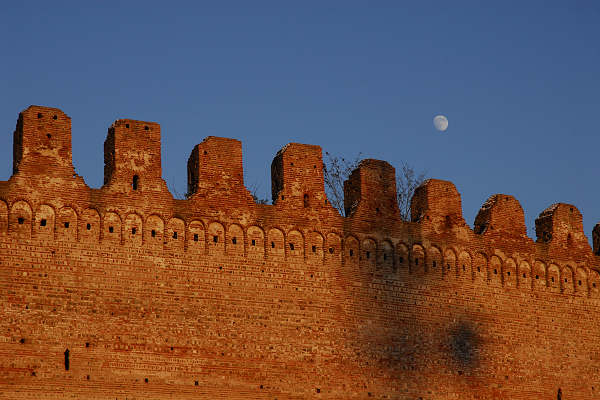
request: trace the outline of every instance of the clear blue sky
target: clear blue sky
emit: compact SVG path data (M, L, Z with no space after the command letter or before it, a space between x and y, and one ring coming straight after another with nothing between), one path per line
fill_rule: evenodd
M536 216L553 202L570 202L582 210L587 237L600 217L597 152L600 147L600 3L593 1L522 1L359 2L345 1L135 2L57 2L5 2L0 9L0 180L9 179L12 163L12 134L19 111L32 104L60 107L73 119L73 158L76 169L91 187L101 187L103 171L103 143L108 126L117 118L132 118L159 122L162 126L163 178L181 194L186 191L186 161L193 146L209 135L239 138L243 143L246 184L258 184L262 193L270 193L270 163L277 150L290 141L319 145L326 151L351 157L359 153L399 166L403 160L432 177L453 181L462 195L464 215L470 226L481 204L493 193L513 194L523 205L530 237ZM450 126L445 134L434 131L431 118L438 113L448 115Z

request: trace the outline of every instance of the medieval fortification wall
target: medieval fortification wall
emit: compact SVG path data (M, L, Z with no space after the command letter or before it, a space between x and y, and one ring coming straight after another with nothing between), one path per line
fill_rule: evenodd
M572 205L556 203L542 212L536 222L537 241L527 238L522 207L514 197L496 193L483 205L471 229L463 220L460 195L452 182L431 179L418 188L412 201L413 222L401 221L395 200L395 170L385 161L364 160L345 184L345 204L349 217L341 217L328 202L324 191L321 150L318 146L291 143L278 152L272 164L273 205L256 205L243 183L241 142L210 136L192 150L188 163L188 200L173 199L162 178L159 124L125 119L112 123L105 142L104 186L90 189L72 166L70 118L58 109L32 106L20 113L14 135L14 162L12 178L0 184L0 398L173 399L205 398L438 399L600 399L600 282L599 267L600 229L594 229L592 250L583 232L581 213Z

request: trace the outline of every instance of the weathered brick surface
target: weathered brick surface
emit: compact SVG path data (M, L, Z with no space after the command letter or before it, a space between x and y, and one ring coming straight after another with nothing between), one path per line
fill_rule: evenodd
M600 284L598 262L583 233L580 212L572 205L556 204L539 214L536 242L525 236L522 207L512 196L492 195L478 215L473 232L463 220L459 193L451 182L430 180L417 190L412 205L413 222L402 222L394 205L394 169L383 161L365 160L345 185L349 218L341 218L326 201L323 185L321 152L318 146L290 144L277 154L272 166L274 205L256 205L243 185L241 144L232 139L208 138L193 149L188 165L189 200L174 200L161 179L159 124L120 119L111 126L105 144L105 186L92 190L72 171L69 118L59 110L34 106L20 114L15 134L15 169L10 181L0 182L0 398L61 399L265 398L512 399L556 399L560 388L563 400L600 398ZM65 370L65 351L69 349L69 370Z

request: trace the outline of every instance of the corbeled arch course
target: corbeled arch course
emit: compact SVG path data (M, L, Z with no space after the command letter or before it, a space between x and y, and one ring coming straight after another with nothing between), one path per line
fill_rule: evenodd
M323 234L317 231L309 231L306 236L307 240L306 251L306 257L308 262L316 264L323 264L324 260L324 251L325 240Z
M164 241L165 223L163 217L157 214L151 214L146 218L144 226L142 230L144 246L155 249L162 249L164 245Z
M81 214L79 231L80 233L79 237L81 242L90 243L100 243L101 221L100 214L97 209L93 208L85 208Z
M285 246L286 241L285 238L284 230L277 227L271 227L267 232L267 255L269 259L285 259L287 252Z
M403 242L396 243L396 255L397 269L398 269L404 272L408 272L409 261L410 257L409 255L410 253L407 244Z
M41 204L36 210L33 224L34 238L42 240L54 240L55 236L55 223L56 213L53 207L47 204Z
M561 284L563 293L569 294L573 294L575 291L574 273L572 265L566 264L561 270Z
M341 262L342 254L342 240L340 235L336 232L329 232L326 237L326 243L325 260L335 262Z
M456 251L451 247L447 247L444 252L443 271L443 275L450 279L456 278L457 274L457 260Z
M101 216L102 220L102 234L101 239L103 243L115 245L121 245L122 225L122 221L120 216L117 212L113 211L107 211Z
M26 239L31 238L32 230L32 207L26 200L15 200L11 206L9 216L9 232L19 238Z
M443 273L443 262L441 249L437 245L432 245L427 248L426 261L427 261L426 266L426 272L429 274L433 274L433 276L437 276L441 277Z
M527 261L523 260L518 264L517 279L517 284L520 289L527 290L531 290L533 283L533 279L531 267ZM539 280L539 275L538 278Z
M473 258L469 252L463 250L459 253L458 260L457 271L460 279L469 282L473 280L472 260Z
M504 262L502 270L502 274L503 282L504 286L508 288L516 288L518 279L517 271L517 267L516 263L514 259L509 256Z
M354 268L358 268L360 262L359 260L361 256L361 251L359 239L353 235L347 235L344 240L344 262L346 269Z
M265 232L260 226L252 225L247 228L246 233L248 244L248 251L247 253L250 258L264 259L266 254Z
M561 274L561 270L558 265L554 263L550 263L547 269L547 288L552 292L559 293L562 291Z
M479 251L475 253L473 261L473 268L472 266L473 274L473 278L474 282L479 283L486 283L488 280L488 271L489 267L488 266L489 260L488 256L483 252Z
M378 263L380 267L384 269L389 271L393 270L395 266L394 255L395 255L394 246L390 239L382 239L378 245Z
M361 240L361 246L360 244L361 252L361 257L363 265L367 266L374 269L376 265L377 245L376 239L372 237L366 237Z
M143 243L143 235L144 231L143 226L143 218L139 214L135 213L130 213L125 217L124 226L124 243L126 246L141 247Z
M504 284L503 279L503 261L501 257L493 253L489 260L488 279L489 284L501 286Z
M78 240L78 215L74 208L68 206L64 206L59 209L57 214L56 229L57 237L61 240L66 241L70 241L74 242Z
M411 273L418 275L424 275L426 266L425 251L423 245L419 243L416 243L412 245L410 256L410 269Z
M588 281L588 273L585 266L579 266L576 268L574 284L575 288L575 293L580 296L589 296Z
M195 219L191 219L187 225L188 229L186 239L187 237L187 251L192 253L203 254L205 253L206 245L206 230L203 222L199 219L193 218Z
M541 260L535 260L533 266L532 274L533 290L545 290L549 286L548 281L549 279L547 273L547 264Z
M244 257L245 253L245 237L243 228L239 224L233 223L228 226L227 231L225 246L226 251L228 255L239 257Z
M289 260L304 260L305 256L305 241L304 236L300 230L293 228L287 232L286 236L287 242L287 249L289 256Z

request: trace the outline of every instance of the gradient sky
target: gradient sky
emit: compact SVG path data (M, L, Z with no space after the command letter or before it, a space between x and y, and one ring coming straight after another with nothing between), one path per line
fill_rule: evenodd
M386 160L398 168L403 160L436 178L451 180L461 192L464 217L471 226L480 206L493 193L513 194L524 207L529 236L534 236L534 220L543 209L555 202L573 203L583 214L586 235L600 219L600 187L597 183L600 141L600 3L593 1L399 2L336 1L96 2L96 6L80 5L89 2L5 2L0 11L0 179L7 180L12 172L12 134L19 112L32 104L59 107L73 119L73 160L77 171L92 188L103 185L103 144L108 126L117 118L132 118L161 123L163 176L173 190L186 193L186 161L193 146L209 135L232 137L243 141L246 185L257 185L264 196L270 193L270 163L277 150L289 142L317 144L330 153L353 157L360 151L366 157ZM434 130L431 119L437 114L447 115L450 126L444 134Z

